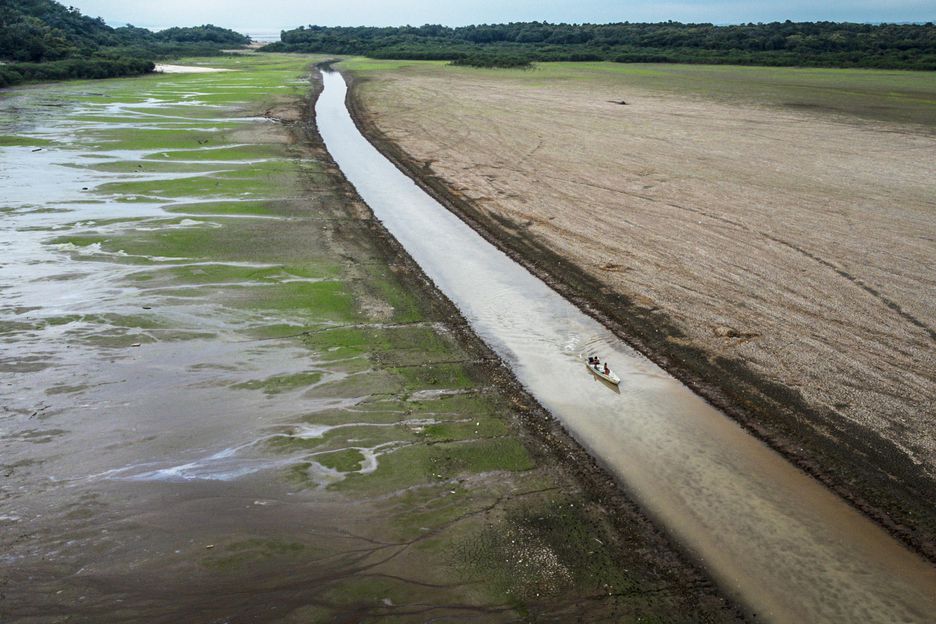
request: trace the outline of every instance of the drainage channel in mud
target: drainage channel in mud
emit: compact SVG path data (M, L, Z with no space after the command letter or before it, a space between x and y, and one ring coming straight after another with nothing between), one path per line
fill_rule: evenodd
M724 588L760 619L779 622L814 621L925 622L936 612L936 570L924 561L632 349L487 242L427 194L386 159L358 131L345 106L347 86L339 73L323 73L325 88L316 105L317 125L335 161L369 206L441 290L454 301L476 331L506 361L522 384L601 462L605 465L658 521L702 563ZM581 353L599 353L623 379L618 393L589 374L579 357Z

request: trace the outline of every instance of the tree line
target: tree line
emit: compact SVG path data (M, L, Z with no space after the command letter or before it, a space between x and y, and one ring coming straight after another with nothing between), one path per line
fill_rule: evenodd
M447 60L463 64L485 64L489 66L516 66L538 61L590 61L720 63L787 66L852 67L936 70L936 26L932 24L873 24L789 21L736 25L691 24L677 23L557 24L530 22L450 27L435 25L392 27L337 27L305 26L281 32L281 41L265 47L264 51L310 52L364 55L376 58Z
M156 60L184 55L218 55L223 48L244 46L250 42L249 38L236 32L211 25L183 28L171 28L157 32L129 25L118 28L109 27L102 19L85 16L76 9L51 0L2 0L0 7L0 87L31 80L52 80L78 78L105 78L141 74L153 71Z

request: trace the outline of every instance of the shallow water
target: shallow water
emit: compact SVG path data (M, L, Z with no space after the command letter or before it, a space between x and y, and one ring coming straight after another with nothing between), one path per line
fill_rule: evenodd
M311 541L315 531L340 531L352 525L325 485L377 470L381 458L411 439L407 428L419 425L363 404L374 398L346 383L367 370L365 354L342 359L313 352L298 339L263 333L272 326L296 331L331 325L300 308L272 309L237 299L259 290L342 279L315 276L323 246L320 222L302 218L315 198L277 182L269 182L270 214L199 214L200 203L258 201L265 198L207 194L130 201L125 193L100 187L111 182L176 181L234 171L253 176L255 164L276 161L298 178L297 161L284 147L261 159L194 161L210 170L184 173L185 159L177 173L136 172L137 162L148 167L154 155L253 146L232 135L223 145L109 149L109 137L145 146L148 130L171 130L183 118L169 87L192 98L193 77L154 77L149 80L96 82L101 101L86 101L80 85L48 85L5 93L0 100L0 134L35 140L38 146L0 146L0 523L1 621L187 621L207 617L201 607L209 605L219 617L269 605L261 592L243 592L237 576L205 578L205 543L223 545L246 537ZM303 230L306 249L282 255L192 248L195 256L161 254L158 244L127 253L119 245L209 231L250 242L252 230ZM218 121L245 132L282 132L265 119L242 117L223 106L208 106L197 122L209 127ZM361 466L340 471L317 463L321 455L349 449L361 453ZM292 560L264 582L291 586L306 562ZM283 604L307 601L310 588L295 586L277 599ZM286 471L308 464L307 484L288 481ZM308 374L309 381L270 388L268 380ZM168 591L184 582L184 598L163 599L155 587ZM89 167L105 163L120 163L128 173L102 172ZM239 79L233 72L213 76L216 85ZM318 563L315 574L328 574L330 563ZM306 444L273 446L286 438ZM327 545L337 555L349 544ZM294 213L274 209L290 203Z
M778 622L930 622L936 610L936 569L750 435L480 237L386 160L358 131L345 107L346 85L338 73L324 73L325 89L316 106L318 127L332 156L369 206L441 290L455 302L477 333L502 356L529 391L622 482L625 488L743 604L760 619ZM608 360L622 380L618 393L589 374L579 356L593 352Z

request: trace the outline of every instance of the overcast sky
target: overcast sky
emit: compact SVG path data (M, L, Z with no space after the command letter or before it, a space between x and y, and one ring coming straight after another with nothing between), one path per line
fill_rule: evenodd
M103 17L109 23L128 23L149 28L209 23L241 30L281 30L309 24L328 25L394 25L436 23L455 25L517 21L583 22L662 21L729 23L783 20L806 21L825 20L836 21L883 22L936 21L936 0L329 0L62 0L64 4L77 7L87 15Z

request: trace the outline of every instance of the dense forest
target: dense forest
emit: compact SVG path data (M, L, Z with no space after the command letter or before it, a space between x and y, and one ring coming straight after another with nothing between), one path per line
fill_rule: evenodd
M719 63L786 66L851 67L936 70L936 26L932 24L872 24L788 21L724 26L679 23L555 24L535 22L469 26L453 28L437 25L414 27L302 27L281 33L281 42L265 47L264 51L315 52L364 55L379 58L450 60L457 63L490 66L515 66L537 61L587 61Z
M158 32L132 26L112 28L101 19L84 16L76 9L64 6L52 0L3 0L0 4L0 87L30 80L47 80L77 78L102 78L140 74L154 70L154 60L183 55L205 55L218 54L222 48L243 46L250 42L249 38L233 31L211 25L189 28L172 28Z

